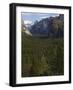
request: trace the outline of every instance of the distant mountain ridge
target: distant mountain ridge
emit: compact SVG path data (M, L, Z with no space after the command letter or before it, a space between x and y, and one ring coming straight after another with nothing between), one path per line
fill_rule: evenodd
M39 21L37 21L34 23L35 24L31 26L30 31L32 34L32 36L37 37L63 37L64 35L64 16L65 15L61 14L60 15L55 17L45 18Z

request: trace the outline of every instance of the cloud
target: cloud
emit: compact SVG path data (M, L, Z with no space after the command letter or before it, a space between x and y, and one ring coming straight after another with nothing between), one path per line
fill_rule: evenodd
M41 19L49 18L49 16L41 16L43 17L39 17L38 21L43 20Z
M42 19L48 18L51 17L55 17L60 15L49 15L47 16L39 17Z
M41 18L42 19L50 17L48 16L44 16L39 18Z
M56 15L52 15L52 17L55 17L60 15L58 14Z
M28 20L24 20L24 24L32 24L32 21Z

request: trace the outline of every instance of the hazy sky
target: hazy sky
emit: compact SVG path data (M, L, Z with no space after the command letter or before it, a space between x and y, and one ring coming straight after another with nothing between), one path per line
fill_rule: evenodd
M40 21L41 19L46 18L57 16L60 14L48 13L35 13L27 12L29 13L24 12L22 13L21 14L21 18L24 22L25 24L29 24L27 23L32 24L37 20Z

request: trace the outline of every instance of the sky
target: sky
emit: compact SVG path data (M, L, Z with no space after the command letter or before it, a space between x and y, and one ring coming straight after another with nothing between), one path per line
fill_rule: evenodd
M26 12L22 12L21 14L21 18L24 22L26 24L34 24L34 23L36 20L39 21L44 18L54 17L59 15L60 14L48 13L38 13Z

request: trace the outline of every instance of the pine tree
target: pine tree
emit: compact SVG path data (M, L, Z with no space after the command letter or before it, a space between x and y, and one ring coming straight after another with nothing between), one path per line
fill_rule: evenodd
M40 60L37 60L37 62L33 64L32 71L32 75L36 75L34 76L39 75L37 76L43 75L46 70L47 70L48 66L47 61L46 63L46 58L43 54Z

